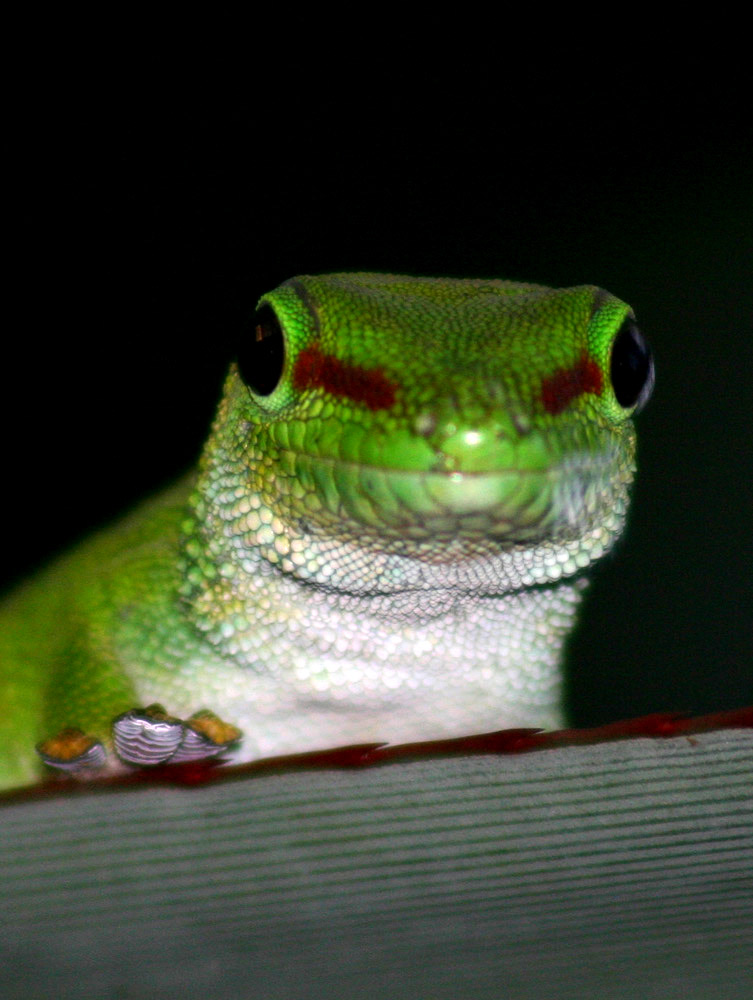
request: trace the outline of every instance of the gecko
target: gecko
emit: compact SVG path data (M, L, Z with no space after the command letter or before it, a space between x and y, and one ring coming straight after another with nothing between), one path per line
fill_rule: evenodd
M503 280L419 278L370 272L295 277L262 296L239 344L198 469L60 558L4 598L0 606L0 788L37 782L47 763L82 774L220 754L235 762L364 741L406 742L521 726L550 728L563 725L563 645L573 627L591 566L610 550L624 528L635 467L635 414L650 396L654 381L653 357L628 305L593 285L560 289Z

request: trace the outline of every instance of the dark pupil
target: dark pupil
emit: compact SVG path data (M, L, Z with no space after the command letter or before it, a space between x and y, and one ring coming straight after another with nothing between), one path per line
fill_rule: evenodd
M619 404L625 408L644 405L650 395L654 380L654 370L651 351L633 320L626 320L615 339L612 350L610 374L615 395Z
M251 331L244 336L238 352L237 363L241 376L248 387L255 393L262 396L270 395L278 385L283 370L285 357L284 338L279 322L272 308L265 304L256 311L253 318Z

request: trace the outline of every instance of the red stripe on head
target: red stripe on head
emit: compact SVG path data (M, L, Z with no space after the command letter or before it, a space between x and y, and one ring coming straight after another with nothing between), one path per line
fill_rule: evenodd
M391 407L395 400L396 387L379 368L366 368L346 363L331 355L323 354L318 347L311 347L301 351L295 363L293 373L293 386L298 392L307 388L321 388L331 395L361 403L374 411Z
M570 368L559 369L552 375L541 381L541 400L545 410L549 413L555 415L561 412L575 399L585 393L601 394L603 386L602 372L596 362L584 353L578 362Z

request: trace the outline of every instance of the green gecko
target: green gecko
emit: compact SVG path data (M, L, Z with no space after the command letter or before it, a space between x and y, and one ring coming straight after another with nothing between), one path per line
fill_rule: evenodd
M592 285L559 290L498 280L429 279L377 274L334 274L293 278L262 297L230 373L198 471L56 562L7 598L0 608L0 788L33 782L43 771L34 744L71 725L108 743L112 720L136 706L159 702L181 718L208 707L244 731L242 742L227 738L231 759L240 760L356 742L430 739L519 726L562 725L562 651L585 586L583 571L610 549L624 525L635 461L633 413L645 403L653 384L652 358L627 305ZM137 715L135 740L143 762L172 722Z

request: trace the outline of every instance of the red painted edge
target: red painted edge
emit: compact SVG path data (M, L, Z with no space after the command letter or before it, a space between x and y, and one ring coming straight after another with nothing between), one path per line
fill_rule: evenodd
M724 729L753 729L753 706L696 717L674 713L658 713L592 728L545 731L534 729L511 729L456 738L400 744L367 743L267 758L244 764L222 766L224 761L218 759L137 770L121 775L82 781L63 775L30 787L0 792L0 804L65 794L71 794L148 785L193 786L215 781L242 778L282 772L316 769L362 768L392 763L401 760L423 760L472 755L496 754L505 755L570 746L582 746L643 737L664 738L694 735Z

